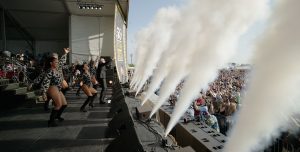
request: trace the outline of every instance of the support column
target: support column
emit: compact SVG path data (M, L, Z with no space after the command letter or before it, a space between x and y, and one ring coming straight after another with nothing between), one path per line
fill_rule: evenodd
M5 21L5 12L3 7L1 10L1 16L0 14L1 18L0 16L1 26L1 30L2 36L1 34L2 38L2 49L1 47L2 51L5 51L6 49L6 36Z

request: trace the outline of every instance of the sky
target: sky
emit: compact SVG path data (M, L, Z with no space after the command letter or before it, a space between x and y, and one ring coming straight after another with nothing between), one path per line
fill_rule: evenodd
M135 37L136 33L144 27L146 27L153 19L156 13L160 8L165 7L177 5L177 6L181 5L184 1L185 0L130 0L129 2L129 6L128 27L128 51L127 49L128 62L130 65L131 61L131 53L133 56L133 63L135 57L134 53L135 41Z
M132 64L135 60L135 49L136 43L135 36L137 33L139 31L150 24L154 17L157 11L161 8L171 6L181 6L187 0L130 0L129 3L128 29L128 51L127 49L128 62L130 65L131 61L131 54L132 56ZM249 63L251 60L251 55L254 48L252 47L254 42L259 38L259 34L263 31L266 25L266 21L262 21L255 24L251 29L251 30L244 34L239 42L238 51L237 55L231 59L232 62L241 63Z

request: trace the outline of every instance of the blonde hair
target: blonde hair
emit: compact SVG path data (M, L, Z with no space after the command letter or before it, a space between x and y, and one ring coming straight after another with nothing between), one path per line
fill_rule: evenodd
M232 104L231 102L229 106L228 104L225 110L225 114L226 116L230 116L234 114L237 108L236 109L237 105L236 104L232 102Z
M52 57L53 57L57 59L58 59L58 54L56 53L52 53Z

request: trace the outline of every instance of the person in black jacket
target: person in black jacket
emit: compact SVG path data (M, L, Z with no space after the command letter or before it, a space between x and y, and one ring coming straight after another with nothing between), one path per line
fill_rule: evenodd
M102 89L100 93L99 103L101 104L105 104L105 101L104 100L107 87L106 78L106 73L107 67L110 63L111 62L106 62L104 58L100 58L100 61L98 65L97 71L96 75L97 73L97 80Z

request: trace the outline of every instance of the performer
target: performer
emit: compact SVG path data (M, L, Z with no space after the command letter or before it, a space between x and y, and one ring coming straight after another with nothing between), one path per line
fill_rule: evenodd
M91 77L91 81L94 89L97 90L98 82L96 78L96 74L97 68L96 66L98 61L98 57L95 61L91 60L89 64L90 73ZM94 107L93 100L89 103L89 106L93 108ZM97 92L94 96L96 97L97 96Z
M64 79L62 71L63 66L66 62L67 58L67 54L69 53L70 49L68 48L64 48L64 54L59 60L57 70L59 71L62 81L62 82L64 85L63 81ZM45 72L47 67L44 67L44 68L38 77L34 79L33 84L29 86L30 90L29 88L30 91L32 86L33 88L34 89L39 89L41 85L42 81L45 77L46 73ZM51 110L49 108L49 104L50 98L47 98L47 100L45 100L44 106L44 110L47 111ZM58 55L57 53L53 53L52 56L53 57L57 59L58 59ZM62 120L62 118L59 119ZM47 64L46 62L45 65Z
M63 92L64 96L68 88L69 87L67 82L64 78L63 69L69 68L69 66L67 65L65 65L67 59L67 55L70 51L72 49L68 48L64 48L64 50L65 54L63 55L59 61L59 65L57 70L59 71L60 76L62 80L62 89L61 91ZM58 59L58 56L57 53L55 57Z
M83 91L88 97L81 107L80 110L80 111L84 112L88 112L87 111L85 108L87 104L92 103L93 103L93 101L97 94L97 91L92 87L90 86L92 86L91 77L87 63L84 63L83 66L81 87ZM91 107L91 104L90 105Z
M42 83L41 89L42 91L44 100L46 101L49 96L52 99L54 103L54 107L51 112L49 121L48 122L48 127L53 127L57 126L55 119L57 118L61 121L65 120L61 117L62 113L67 106L67 103L65 97L61 91L62 85L61 87L62 82L61 75L57 69L58 67L58 59L54 57L50 57L50 58L46 63L46 70L47 68L46 74Z

